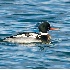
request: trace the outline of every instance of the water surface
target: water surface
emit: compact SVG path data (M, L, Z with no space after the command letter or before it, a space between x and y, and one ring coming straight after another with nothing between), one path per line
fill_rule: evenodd
M68 69L70 68L70 0L0 0L0 69L4 69L2 68L9 69L44 69L46 68L51 69L55 68ZM52 25L51 26L60 28L60 30L56 31L49 31L49 33L52 37L52 43L48 45L48 44L37 43L33 44L25 44L19 45L21 44L15 44L6 42L2 42L1 40L8 36L14 35L15 34L19 32L39 32L37 27L40 21L41 22L43 21L50 21L48 22Z

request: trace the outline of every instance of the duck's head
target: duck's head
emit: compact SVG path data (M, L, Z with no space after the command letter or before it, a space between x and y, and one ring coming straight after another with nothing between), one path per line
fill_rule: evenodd
M39 28L38 26L40 33L41 31L41 39L46 41L49 42L50 42L51 37L47 32L47 31L52 30L58 30L58 28L52 28L48 22L42 22L39 26Z
M47 31L52 30L58 30L58 28L52 28L48 22L43 22L38 26L40 27L38 27L40 32L45 33L47 33Z

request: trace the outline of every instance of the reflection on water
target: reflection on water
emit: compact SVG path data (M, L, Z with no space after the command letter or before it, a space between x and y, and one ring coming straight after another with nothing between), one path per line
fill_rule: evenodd
M22 68L29 69L43 69L47 68L50 69L54 68L58 68L65 69L63 68L69 69L70 67L70 0L46 0L28 0L1 0L0 3L0 69L4 68L7 69L11 68L14 69L24 69ZM41 21L49 21L51 25L51 26L56 27L61 29L58 31L49 31L49 33L52 37L51 44L39 43L24 44L20 44L5 42L2 41L4 38L9 36L14 35L19 32L39 32L38 29L39 22L43 22Z

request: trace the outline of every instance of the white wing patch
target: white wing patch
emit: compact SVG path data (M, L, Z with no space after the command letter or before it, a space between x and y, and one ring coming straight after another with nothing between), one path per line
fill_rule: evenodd
M36 38L38 34L32 33L27 34L29 35L23 34L14 36L12 36L17 38L18 37L29 37Z
M28 35L24 34L13 36L5 39L4 41L6 41L16 43L26 43L37 42L41 42L41 40L37 40L36 37L39 35L35 33L29 33Z

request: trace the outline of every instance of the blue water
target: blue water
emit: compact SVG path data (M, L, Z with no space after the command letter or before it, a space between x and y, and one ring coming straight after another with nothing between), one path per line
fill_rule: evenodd
M0 69L54 69L69 69L70 67L70 0L0 0ZM40 21L41 22L43 21L49 21L52 27L56 27L61 29L57 31L49 31L49 33L52 37L52 43L50 44L34 43L36 44L17 44L13 43L3 42L1 40L8 36L14 35L15 34L19 32L38 32L38 28L37 27Z

